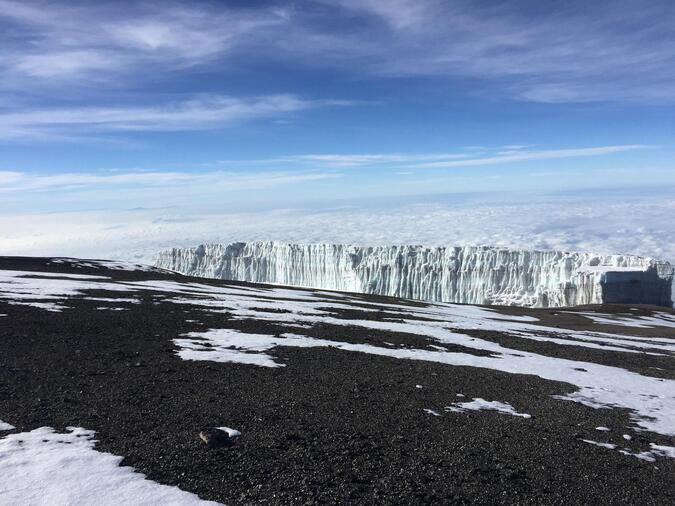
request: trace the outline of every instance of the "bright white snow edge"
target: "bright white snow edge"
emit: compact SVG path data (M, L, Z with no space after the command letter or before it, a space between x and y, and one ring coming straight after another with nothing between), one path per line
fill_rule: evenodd
M15 429L15 427L8 423L4 422L1 419L0 421L0 431L7 431Z
M94 449L94 432L81 428L70 427L68 433L60 434L47 426L32 431L8 435L0 440L0 496L3 503L26 506L57 505L87 505L116 506L124 504L179 506L203 505L218 506L215 502L201 500L198 496L181 490L176 487L159 484L149 480L129 467L119 465L123 457L101 452Z

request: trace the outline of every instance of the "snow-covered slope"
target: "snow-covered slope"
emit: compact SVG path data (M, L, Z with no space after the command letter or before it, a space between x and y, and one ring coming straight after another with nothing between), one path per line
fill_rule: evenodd
M291 244L272 242L241 243L202 245L192 248L175 248L158 253L157 266L190 275L214 278L378 294L433 301L547 307L603 303L641 303L671 306L671 288L673 269L669 263L637 256L543 251L512 250L489 247L358 246L337 244Z

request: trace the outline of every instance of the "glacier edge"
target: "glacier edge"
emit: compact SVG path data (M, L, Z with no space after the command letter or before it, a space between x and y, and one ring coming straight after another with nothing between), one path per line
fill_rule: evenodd
M156 266L192 276L383 295L422 300L472 304L513 305L532 307L556 307L606 303L649 304L672 307L671 294L673 268L668 262L631 255L600 255L576 252L521 250L482 246L447 247L401 246L378 246L368 247L343 244L295 244L276 242L234 242L229 244L204 244L190 248L172 248L158 253Z

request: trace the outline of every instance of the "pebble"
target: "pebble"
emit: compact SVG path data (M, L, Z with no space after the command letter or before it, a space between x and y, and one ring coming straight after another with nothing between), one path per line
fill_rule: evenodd
M215 428L212 428L201 431L199 434L200 438L208 448L217 448L227 446L231 446L234 442L234 438L231 438L228 433L222 430Z

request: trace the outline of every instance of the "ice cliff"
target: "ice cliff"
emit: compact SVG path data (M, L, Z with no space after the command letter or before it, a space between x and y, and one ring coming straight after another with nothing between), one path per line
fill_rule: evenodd
M491 247L358 246L339 244L290 244L274 242L239 243L202 245L191 248L176 248L160 252L156 266L193 276L376 294L424 300L463 303L550 307L605 303L650 304L672 306L671 295L673 269L669 263L648 258L626 255L600 255L554 251L513 250Z

